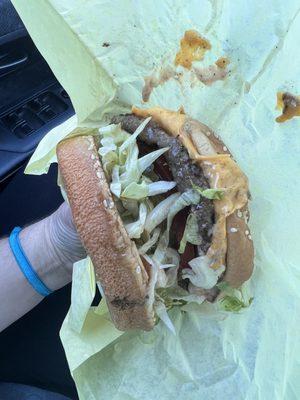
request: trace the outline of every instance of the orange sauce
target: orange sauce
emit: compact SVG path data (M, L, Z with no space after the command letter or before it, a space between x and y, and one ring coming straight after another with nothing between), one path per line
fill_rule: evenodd
M220 57L215 63L219 68L224 69L230 64L230 60L228 58L224 57Z
M201 61L204 57L206 51L211 49L211 45L208 40L201 36L200 36L198 32L194 30L187 30L184 35L180 42L180 51L176 54L175 63L176 66L180 65L187 69L191 69L193 61Z

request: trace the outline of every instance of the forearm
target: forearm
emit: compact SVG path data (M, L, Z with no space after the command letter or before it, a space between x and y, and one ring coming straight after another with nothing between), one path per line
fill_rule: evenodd
M71 281L72 271L72 264L85 256L77 236L75 229L71 226L72 222L68 224L70 229L66 229L64 221L62 219L61 214L67 212L64 205L52 215L22 230L19 236L22 248L33 268L40 278L48 288L54 291L62 287ZM0 308L1 312L0 319L0 331L29 311L43 299L28 282L17 263L11 250L7 239L0 240ZM59 224L64 224L63 229Z

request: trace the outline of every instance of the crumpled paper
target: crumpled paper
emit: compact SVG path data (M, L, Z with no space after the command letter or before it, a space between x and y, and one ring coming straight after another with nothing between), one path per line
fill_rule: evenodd
M219 134L249 178L252 197L250 226L256 250L256 268L250 284L254 290L254 300L250 308L240 314L230 314L225 319L206 305L199 312L183 313L176 308L170 313L178 334L174 337L160 322L151 333L133 332L123 334L115 329L109 320L105 305L87 310L87 316L81 331L70 321L70 312L62 327L61 336L71 370L81 399L89 400L108 399L121 400L188 399L294 400L300 397L300 343L298 331L300 324L299 289L300 283L300 264L298 246L300 187L299 183L300 120L296 118L283 124L277 124L274 119L279 113L275 108L277 90L300 94L299 65L300 6L296 0L235 1L191 0L146 1L68 0L13 0L15 5L37 46L70 96L76 110L79 125L96 127L108 120L110 115L129 110L131 105L144 106L141 95L145 77L159 72L161 68L172 65L182 37L187 29L195 29L210 41L212 48L199 65L209 65L223 55L230 59L230 76L207 87L199 82L191 84L190 71L184 71L181 83L173 79L154 89L146 106L158 105L177 110L182 104L187 113L207 124ZM47 168L47 153L55 160L53 150L58 140L71 133L70 126L63 125L57 138L51 137L52 132L40 143L34 162L40 162L30 172L43 173ZM90 274L86 262L81 273ZM89 276L83 282L90 283Z

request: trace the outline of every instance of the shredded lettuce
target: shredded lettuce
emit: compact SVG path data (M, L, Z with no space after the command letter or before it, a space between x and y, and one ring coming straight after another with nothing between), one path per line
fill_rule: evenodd
M125 155L126 155L126 150L129 148L131 148L136 145L136 140L138 136L144 129L151 119L151 116L143 121L132 135L129 135L129 136L121 145L119 149L119 153Z
M139 249L139 254L141 254L142 255L147 253L157 242L158 241L161 230L160 228L156 228L153 232L151 238L150 236L149 240L144 243Z
M207 255L201 256L195 258L189 262L191 269L183 269L182 274L183 279L188 279L196 286L200 288L207 289L214 287L217 283L219 278L224 271L226 266L222 265L217 269L211 268L211 260Z
M138 201L133 199L129 199L123 198L121 201L122 205L126 211L121 216L122 218L126 216L131 216L135 218L137 218L139 213L139 203Z
M116 124L112 124L107 126L99 128L99 133L102 138L112 138L114 143L117 145L119 145L126 141L126 139L132 136L121 128L121 124L115 125Z
M169 213L170 208L175 201L180 197L180 193L174 193L162 201L148 214L145 226L145 230L150 233L160 224L166 219Z
M102 159L103 168L107 176L111 176L110 175L112 172L114 166L118 164L118 156L116 152L114 151L110 151L103 156Z
M164 193L172 189L176 186L176 182L164 181L159 181L151 183L145 183L151 181L149 178L144 177L141 183L132 182L124 189L121 195L122 198L127 198L134 199L138 200L143 199L149 196L153 196Z
M165 148L163 148L159 149L147 154L139 159L137 167L142 174L148 167L149 167L163 154L170 149L167 147Z
M250 306L254 298L250 298L248 303L247 303L243 300L235 296L231 296L227 295L220 300L221 309L228 312L240 312L241 310Z
M125 224L125 227L128 234L130 238L134 238L136 239L140 238L142 233L143 233L147 214L147 206L143 203L141 203L139 209L139 217L137 221L131 223Z
M101 143L102 147L99 148L99 155L103 157L111 152L115 152L117 150L117 146L114 143L113 138L108 137L104 137L106 138L101 139Z
M199 234L199 230L197 218L195 214L191 213L190 213L187 219L185 228L182 239L181 240L179 249L179 253L184 253L187 242L191 243L194 245L200 245L201 243L201 238Z
M126 186L126 187L121 194L122 199L123 198L134 199L139 200L147 197L149 192L149 188L147 184L145 182L141 182L140 184L133 182Z
M139 151L136 143L130 147L128 152L126 156L124 167L124 172L121 174L120 179L122 185L122 189L126 188L130 183L134 182L138 183L139 180L141 176L141 174L138 168L137 167L138 157ZM121 153L119 153L119 158L121 161Z
M121 186L119 172L120 168L119 165L115 165L112 170L112 181L110 185L110 189L113 194L119 198L121 194Z
M209 199L216 200L220 200L223 198L225 190L223 189L215 189L211 188L207 189L203 189L196 185L192 183L192 185L193 189L199 193L200 195Z
M160 319L172 333L172 334L176 335L176 331L172 321L171 320L168 314L167 309L163 301L156 300L154 304L154 309L156 314Z
M253 297L247 296L243 293L243 289L239 289L233 288L226 282L221 282L216 286L221 290L223 297L219 300L218 304L221 310L229 312L239 312L244 309L250 306L253 300Z
M169 232L173 220L176 214L184 208L193 204L198 204L200 200L200 195L195 191L191 189L190 189L185 192L181 194L171 206L169 212L168 211L167 224L167 231Z
M205 299L205 297L194 294L189 293L188 291L178 286L172 286L174 287L170 287L162 289L158 289L158 293L160 297L164 299L165 303L167 303L169 307L172 306L181 305L181 306L186 304L187 303L193 303L202 304Z
M151 183L150 183L148 187L149 191L148 196L153 196L165 193L169 191L175 187L176 186L176 182L172 181L159 181Z
M153 259L159 264L163 263L164 257L165 259L166 252L168 245L168 238L167 233L165 230L161 235L159 239L159 241L153 256Z

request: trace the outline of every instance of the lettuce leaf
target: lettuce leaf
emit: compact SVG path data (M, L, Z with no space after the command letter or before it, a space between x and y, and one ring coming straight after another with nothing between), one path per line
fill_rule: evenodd
M141 236L144 230L145 223L147 215L147 206L143 203L141 203L139 209L139 217L137 221L131 223L125 224L125 227L128 234L130 238L132 238L139 239Z
M139 184L135 182L131 182L128 186L127 185L121 194L121 197L124 198L139 200L147 197L149 193L149 187L144 181Z
M151 237L138 249L140 255L146 254L157 242L158 241L161 230L160 228L156 228L153 232Z
M184 253L187 242L188 242L194 245L200 245L202 239L199 235L199 230L197 218L195 214L191 213L190 213L187 219L185 228L178 252L182 254Z
M166 219L169 213L170 208L175 201L180 197L180 193L174 193L162 201L148 214L145 226L145 230L149 233L150 233L160 224Z
M162 148L149 153L139 159L137 167L142 174L148 167L149 167L163 154L170 149L167 146L166 148Z
M160 319L163 322L173 335L176 335L176 331L172 321L171 320L168 314L167 309L163 301L157 300L154 304L154 309L156 314Z
M232 296L226 295L219 301L220 305L220 308L228 312L240 312L241 310L246 308L250 306L253 300L253 297L248 300L250 301L247 302L235 296Z
M250 306L254 298L245 293L243 288L237 289L233 288L226 282L221 282L217 284L223 295L218 303L219 308L224 311L231 312L240 312L241 310Z
M200 288L207 289L214 287L217 283L219 278L226 268L222 265L216 270L211 267L211 260L207 255L201 256L195 258L189 262L191 269L183 269L182 274L183 279L188 279L196 286Z
M113 194L119 198L121 194L121 185L119 173L120 168L119 165L115 165L112 170L112 181L110 185L110 189Z
M127 149L132 147L136 144L136 140L138 136L144 129L151 119L151 117L148 117L141 123L134 133L129 136L121 145L119 149L119 153L122 154L126 155L126 151Z
M148 196L153 196L165 193L169 191L175 187L176 186L176 182L172 181L155 181L157 182L150 183L148 187L149 191Z
M216 200L220 200L223 198L225 190L223 189L215 189L211 188L207 189L203 189L196 185L192 183L192 185L193 189L199 193L200 195L209 199Z
M176 186L176 182L165 181L161 181L153 182L145 177L144 176L141 183L131 182L123 191L121 195L122 198L126 198L139 200L151 196L153 196L165 193L172 189ZM149 181L152 183L145 183Z

